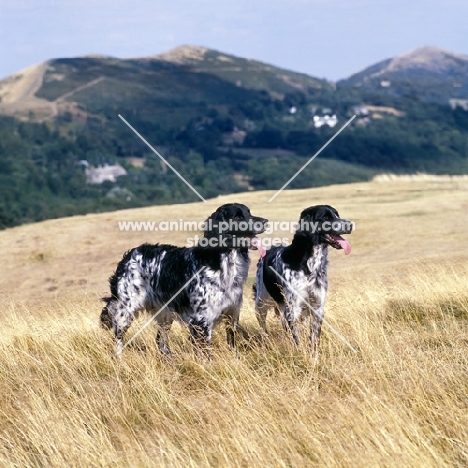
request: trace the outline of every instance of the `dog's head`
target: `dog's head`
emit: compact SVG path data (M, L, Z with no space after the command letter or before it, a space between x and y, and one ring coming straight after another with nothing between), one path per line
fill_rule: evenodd
M328 205L319 205L306 208L300 215L298 231L299 235L312 236L314 244L323 243L331 246L336 249L344 249L346 256L351 252L351 247L348 241L341 235L350 234L353 228L353 223L348 220L340 218L336 209Z
M243 204L235 203L231 203L220 206L205 222L205 226L204 237L210 241L208 244L210 247L252 249L259 249L263 255L263 247L257 235L265 231L268 220L264 218L251 215L249 208ZM215 240L219 241L217 246Z

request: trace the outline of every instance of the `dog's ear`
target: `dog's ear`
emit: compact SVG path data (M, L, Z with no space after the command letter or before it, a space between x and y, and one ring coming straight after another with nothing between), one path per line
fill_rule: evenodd
M213 232L213 221L212 216L209 216L204 222L203 227L204 235L205 237L209 237L209 234Z
M312 206L303 210L300 215L299 220L300 225L301 221L307 223L314 221L316 216L317 208L316 206Z
M340 216L338 212L334 207L327 205L327 206L337 218L340 218Z
M219 223L226 221L226 209L222 209L224 206L220 207L214 212L205 220L204 227L204 236L209 237L214 235L218 233L219 229Z
M213 212L209 218L210 219L213 221L226 221L225 212L221 210L216 210L214 213Z

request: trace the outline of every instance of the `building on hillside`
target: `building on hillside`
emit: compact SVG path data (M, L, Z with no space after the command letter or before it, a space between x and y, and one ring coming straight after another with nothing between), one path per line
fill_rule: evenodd
M337 117L335 114L331 116L327 115L323 116L317 116L317 115L313 117L313 123L315 128L320 128L325 125L327 125L332 128L335 127L338 121Z
M85 167L85 171L87 179L87 184L101 184L106 181L116 182L117 178L121 176L127 175L127 171L119 164L109 165L105 164L104 166L93 167L89 165Z
M358 116L367 116L369 115L369 111L366 106L362 105L357 105L352 108L353 115L354 114Z
M468 111L468 99L458 99L452 98L454 99L449 99L449 103L452 109L454 110L458 107L462 108L463 110Z

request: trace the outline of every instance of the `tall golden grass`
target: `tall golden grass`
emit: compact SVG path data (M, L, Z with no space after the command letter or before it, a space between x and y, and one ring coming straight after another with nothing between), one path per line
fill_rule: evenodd
M415 467L468 466L468 387L468 255L460 241L468 224L461 215L468 202L465 189L444 183L436 189L426 184L365 184L285 193L276 207L259 204L272 194L250 194L237 197L271 219L295 219L303 207L326 201L338 207L341 214L357 221L357 231L349 237L355 250L349 258L336 251L331 255L329 295L325 318L358 350L354 353L324 326L320 364L315 364L307 346L307 325L301 327L303 346L296 348L273 316L269 318L270 338L261 345L248 286L241 321L252 339L238 338L237 353L226 346L223 329L215 331L213 360L205 361L193 352L185 327L176 324L171 335L172 363L161 357L154 342L154 328L148 327L124 352L121 360L115 359L113 337L98 326L99 295L106 293L105 281L122 252L110 259L108 250L135 242L137 234L127 235L103 230L101 238L91 225L107 226L104 220L132 214L106 214L21 227L0 233L0 246L13 249L17 269L5 264L8 275L0 280L2 335L0 339L0 465L8 467L41 466L99 467L156 466L272 466ZM193 207L178 208L201 218L209 214L204 204L196 213ZM175 210L169 207L155 210L161 218ZM129 330L129 338L144 321L144 316ZM134 217L147 216L148 211L139 211ZM67 256L78 257L64 266ZM226 200L213 201L208 210ZM88 270L89 282L80 285Z

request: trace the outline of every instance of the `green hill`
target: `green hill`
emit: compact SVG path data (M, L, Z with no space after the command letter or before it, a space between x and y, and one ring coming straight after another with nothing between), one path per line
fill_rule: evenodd
M205 198L248 190L278 189L355 114L352 124L309 166L291 183L290 189L367 180L382 172L425 172L451 174L468 173L468 113L459 107L453 109L441 98L427 103L425 97L435 94L442 96L438 82L426 79L413 87L420 95L372 85L371 75L388 78L383 71L398 68L400 75L412 76L415 61L424 62L424 70L431 69L448 87L453 85L448 76L461 59L454 55L441 61L440 54L411 55L392 64L388 61L336 86L326 81L259 62L199 47L184 46L159 56L129 59L100 56L56 59L23 70L0 82L0 173L0 227L66 215L166 203L183 203L196 200L196 195L119 119L119 113L178 170ZM118 165L120 176L92 185L89 173L107 165Z

